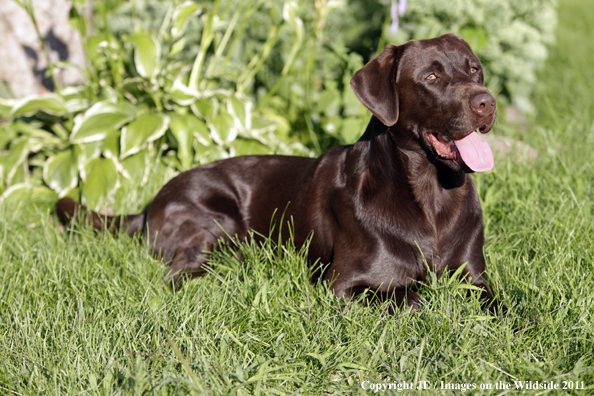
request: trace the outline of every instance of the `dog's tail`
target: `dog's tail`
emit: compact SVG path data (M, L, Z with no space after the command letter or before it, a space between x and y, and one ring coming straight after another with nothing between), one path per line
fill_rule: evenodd
M142 229L145 217L144 213L132 215L114 216L104 216L90 210L82 204L78 204L72 198L64 197L59 200L56 204L56 211L59 219L62 224L67 225L71 220L81 218L88 219L96 230L100 230L107 229L115 234L121 228L126 230L130 235L134 235L138 231Z

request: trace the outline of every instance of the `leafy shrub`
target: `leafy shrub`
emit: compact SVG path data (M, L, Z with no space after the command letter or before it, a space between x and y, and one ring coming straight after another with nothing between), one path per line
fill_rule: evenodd
M364 65L363 57L341 45L334 45L337 37L353 27L346 25L339 26L342 31L328 31L326 24L329 17L339 9L350 7L345 0L322 0L314 2L298 2L294 11L296 16L294 29L282 29L283 2L278 0L226 2L219 14L220 20L234 21L235 14L247 16L236 24L241 35L235 35L230 46L234 48L223 60L215 53L209 53L206 74L211 77L219 77L217 84L230 82L249 97L253 98L260 109L266 107L286 118L290 124L292 133L302 142L320 152L337 143L352 143L358 138L369 118L369 114L351 92L349 82L353 74ZM134 3L123 2L106 17L100 10L97 24L118 38L133 33L136 20L145 30L158 29L162 18L167 9L163 2L155 0L141 0ZM201 48L200 19L190 19L185 36L185 50L176 55L182 63L190 62ZM271 50L267 57L259 57L263 46ZM225 64L223 72L212 64ZM254 61L258 62L256 68L247 67Z
M396 35L390 36L390 27L389 8L392 0L351 0L349 7L342 8L330 16L328 23L332 29L337 30L345 25L355 25L354 29L345 30L345 34L338 36L347 48L357 51L365 56L366 60L388 42L400 44L410 39L425 39L448 33L455 33L464 37L480 58L486 70L487 86L501 100L509 102L524 112L531 112L533 108L530 102L531 93L536 83L536 71L543 65L548 53L547 46L553 43L556 24L556 0L528 0L524 1L506 0L409 0L406 12L400 19L400 29ZM364 19L375 22L363 25L356 22ZM378 44L372 37L382 37Z
M273 152L310 154L309 150L299 143L290 143L287 121L275 114L267 114L266 108L256 114L253 101L224 82L225 51L239 18L223 23L218 14L221 1L217 0L204 10L198 3L188 1L169 9L158 35L152 35L139 31L118 39L108 32L85 38L85 22L73 8L73 20L83 36L90 67L86 70L88 81L84 86L62 89L57 93L0 102L0 113L6 120L0 140L0 149L8 149L0 155L0 186L5 197L21 193L32 185L39 186L42 182L57 194L75 196L94 209L99 208L123 184L145 184L152 173L166 172L168 167L181 171L199 164L235 155L268 153ZM202 13L201 48L192 67L175 59L184 47L184 32L189 18ZM296 36L302 35L293 2L283 2L280 27L297 30ZM270 50L264 45L258 55L263 59ZM206 55L209 48L215 52L205 67ZM258 67L257 61L246 66L248 73ZM50 190L37 187L36 192L48 195ZM218 70L218 74L207 72L212 69ZM228 89L217 89L226 85Z

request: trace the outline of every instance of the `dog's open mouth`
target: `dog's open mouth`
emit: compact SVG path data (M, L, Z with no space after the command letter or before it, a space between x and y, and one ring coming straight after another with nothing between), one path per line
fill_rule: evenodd
M490 146L479 135L477 131L473 131L464 138L457 140L453 140L445 136L438 134L428 134L427 137L431 145L432 145L439 157L452 160L458 163L462 162L473 171L478 172L490 171L494 165L493 155Z

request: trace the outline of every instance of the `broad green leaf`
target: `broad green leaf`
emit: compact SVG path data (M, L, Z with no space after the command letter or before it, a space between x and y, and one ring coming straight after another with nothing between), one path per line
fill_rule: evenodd
M217 160L229 158L230 156L228 152L224 148L220 146L212 146L206 147L195 141L195 146L197 154L196 162L203 164L209 163Z
M29 138L29 146L33 152L38 151L38 150L33 149L33 146L38 144L44 147L46 147L63 144L61 140L53 134L43 129L39 128L36 124L32 123L27 123L20 120L12 123L10 127L13 131L19 132Z
M245 155L255 155L270 154L273 150L269 147L255 139L236 139L233 143L234 153L236 156Z
M11 180L14 175L17 171L17 167L25 161L29 153L29 141L24 137L12 143L8 153L0 156L0 171L3 180L7 181Z
M88 49L87 53L90 59L89 59L97 69L104 70L106 67L105 63L107 62L106 55L106 49L110 47L110 42L112 38L108 32L88 37L86 41L86 45Z
M0 201L5 200L8 202L22 203L39 202L54 202L57 198L57 194L50 189L44 186L35 186L25 183L16 184L8 188L0 197Z
M119 158L120 152L119 148L121 132L118 130L114 130L107 132L105 139L103 141L103 155L107 158L115 159Z
M130 36L129 41L133 43L135 47L134 57L134 61L136 69L141 76L148 79L152 78L155 72L157 64L159 58L160 48L157 42L151 37L142 33L135 33Z
M7 119L11 118L11 111L14 105L15 101L11 99L0 98L0 117Z
M133 97L136 102L136 98L138 98L146 94L146 88L145 84L146 80L141 77L129 77L131 78L126 78L121 82L120 87L123 92L129 97Z
M291 130L291 125L288 120L284 117L273 111L269 110L270 111L264 111L260 117L270 121L274 122L275 125L274 130L274 135L281 139L289 140L289 134ZM251 121L255 122L255 118ZM255 126L251 127L255 129Z
M228 98L232 95L232 91L225 89L218 89L214 90L210 90L204 91L203 95L206 97L210 97L212 96L219 100L220 101L224 100Z
M219 102L216 97L212 96L207 98L201 99L195 102L191 106L192 110L197 116L208 120L213 118L217 115L219 107Z
M170 57L172 57L183 50L185 46L186 40L186 39L187 38L183 37L180 39L172 45L172 47L168 55Z
M86 168L87 180L82 187L82 199L84 204L94 210L98 210L105 202L110 193L114 193L118 185L118 174L115 164L111 159L101 158L97 158L89 163Z
M161 160L166 165L175 169L182 169L183 171L183 166L181 162L177 156L172 152L169 152L167 155L162 157Z
M60 95L64 99L66 107L69 113L76 113L89 108L90 104L88 97L89 97L88 88L80 87L65 87L60 90Z
M82 87L67 86L67 87L62 88L60 91L60 95L66 102L70 100L79 99L86 99L88 94L89 93L85 93L86 88Z
M28 182L29 178L29 168L26 158L21 164L17 165L13 173L9 177L7 181L7 185L14 185Z
M78 201L80 198L80 186L76 186L78 187L75 187L65 191L61 194L60 193L60 197L67 197L71 198L76 201Z
M197 140L194 140L193 145L195 153L194 163L195 162L202 164L203 164L202 158L209 149L209 147L202 144ZM219 146L213 146L213 149L217 147Z
M107 84L112 84L113 82L104 78L99 78L99 82L103 89L101 95L100 99L114 104L119 102L118 91L117 93L116 89ZM136 98L132 98L135 102L136 102Z
M65 105L68 113L77 113L82 111L89 108L89 100L83 99L72 99L65 102Z
M205 130L206 128L205 123L192 114L181 115L174 113L170 114L171 120L169 127L178 144L177 156L181 163L181 168L184 170L189 169L193 162L194 156L193 142L194 138L193 132L197 129L195 124L202 124Z
M59 194L76 186L78 182L78 165L76 156L72 150L65 150L47 159L43 169L43 179L48 186Z
M101 155L102 144L101 140L96 142L91 142L83 144L77 144L73 145L73 149L77 160L78 167L81 177L85 182L86 178L86 173L85 168L88 163Z
M252 124L251 131L259 134L263 134L275 131L277 125L275 121L264 116L260 116L252 115L251 126Z
M187 106L195 102L200 95L199 92L188 87L183 84L177 79L173 84L172 89L168 92L168 96L174 101L179 104L183 106Z
M285 155L293 155L309 157L313 157L314 153L309 149L299 142L295 142L290 144L286 144L282 142L278 142L278 146L276 147L274 152Z
M235 121L233 117L229 114L225 113L221 113L213 118L209 125L211 133L212 139L219 145L227 145L231 143L237 136L238 131L235 125Z
M204 122L198 118L192 120L191 128L193 131L195 139L203 145L208 146L212 144L212 138L210 134L210 130Z
M113 196L113 200L116 202L123 202L127 200L130 200L132 192L137 191L139 186L133 183L125 177L120 177L119 182L120 185ZM119 169L120 173L122 171Z
M242 95L233 95L227 102L227 109L230 114L233 115L236 121L236 127L243 131L249 131L251 128L251 122L252 116L251 114L252 104L247 98Z
M186 1L176 7L173 13L172 20L173 18L173 24L171 32L175 40L182 35L186 27L188 18L201 12L200 6L192 1Z
M76 143L81 143L99 140L103 139L110 130L117 129L134 117L135 109L133 105L125 102L117 104L111 103L106 101L102 101L95 104L83 115L76 118L75 124L72 133L70 137L70 141Z
M343 138L347 144L353 143L357 141L359 137L363 134L366 122L366 119L352 117L348 117L343 120L340 130L340 134Z
M70 133L69 132L64 126L64 125L57 123L51 124L51 128L55 135L62 141L67 141Z
M137 153L126 158L120 162L123 170L122 173L125 177L133 183L141 184L145 183L148 176L149 164L150 157L147 148Z
M163 89L167 92L171 90L175 81L180 81L184 86L183 82L187 80L185 77L188 73L187 66L183 62L179 61L169 61L164 66L163 74L164 80L162 85Z
M47 93L49 94L30 96L20 99L15 102L11 111L13 116L29 116L33 115L39 111L43 111L52 115L62 115L66 113L67 109L63 98L57 94L53 93Z
M120 148L121 152L120 157L124 158L141 150L147 144L157 139L165 134L169 124L169 117L161 114L141 114L138 118L127 125L126 127L122 128Z
M48 157L49 156L44 153L38 153L34 156L30 155L27 159L28 165L30 167L40 168L38 169L32 169L34 173L35 172L36 172L37 180L42 181L42 169ZM52 152L48 150L49 154L53 154Z
M16 135L16 131L6 127L2 127L0 130L0 151L4 149L8 143L15 139Z
M475 51L479 51L487 45L488 39L487 33L483 29L470 27L467 27L460 30L460 35L467 41L471 48Z

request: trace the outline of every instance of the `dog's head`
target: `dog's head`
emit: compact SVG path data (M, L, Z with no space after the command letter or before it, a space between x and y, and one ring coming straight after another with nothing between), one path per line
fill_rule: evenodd
M399 46L390 45L354 75L350 84L360 100L381 122L397 131L409 131L434 157L436 161L456 170L486 171L493 167L493 157L488 144L481 139L478 132L485 133L490 132L496 117L496 100L484 86L484 77L482 65L467 43L458 36L448 34L438 38L408 42Z

